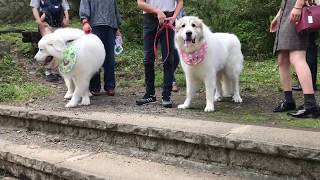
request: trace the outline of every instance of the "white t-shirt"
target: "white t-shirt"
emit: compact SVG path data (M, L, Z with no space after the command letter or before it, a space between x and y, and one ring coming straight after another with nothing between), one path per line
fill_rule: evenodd
M176 0L146 0L146 3L158 8L162 11L173 12L175 9L175 4Z

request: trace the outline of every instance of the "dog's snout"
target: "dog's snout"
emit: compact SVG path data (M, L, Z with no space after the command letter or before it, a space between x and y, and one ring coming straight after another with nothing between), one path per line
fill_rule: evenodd
M192 31L187 31L186 34L189 38L190 37L192 36Z

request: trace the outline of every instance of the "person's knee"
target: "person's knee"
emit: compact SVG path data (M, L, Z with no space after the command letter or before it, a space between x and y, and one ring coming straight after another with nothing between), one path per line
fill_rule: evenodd
M144 51L144 64L154 64L155 58L154 52L152 51Z
M306 52L304 51L292 51L294 52L290 52L290 63L295 66L297 66L301 64L306 64Z
M278 58L278 59L277 63L279 67L286 67L290 65L290 63L288 59L284 58Z

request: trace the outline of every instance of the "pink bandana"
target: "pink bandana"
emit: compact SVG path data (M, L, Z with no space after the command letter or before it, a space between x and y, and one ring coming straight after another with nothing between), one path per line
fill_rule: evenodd
M203 61L208 50L208 44L205 42L198 51L195 52L191 54L185 52L181 50L181 54L183 58L183 60L186 64L191 65L196 65L202 62Z

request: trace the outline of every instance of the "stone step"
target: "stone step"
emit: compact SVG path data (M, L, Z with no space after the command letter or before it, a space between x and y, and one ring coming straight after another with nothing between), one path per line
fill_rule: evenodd
M39 131L51 134L56 134L70 138L91 141L101 142L107 144L112 147L118 146L125 149L131 149L129 153L133 150L142 156L146 156L153 161L170 164L182 167L188 167L215 172L219 169L223 171L248 172L253 174L270 175L283 178L310 179L317 179L320 175L320 133L318 132L255 126L249 125L244 125L167 117L136 114L127 114L91 112L79 112L71 111L59 112L39 111L29 108L4 106L0 106L0 126L7 127L23 128L32 131Z
M177 167L153 162L106 152L99 152L81 151L78 149L51 149L42 147L36 144L20 145L0 138L0 168L4 169L20 179L30 178L28 179L64 179L69 180L73 179L80 180L84 179L89 180L101 179L130 180L152 179L155 180L169 179L182 180L195 180L199 179L204 180L210 180L214 179L219 180L234 180L241 179L233 176L217 175L205 172Z

